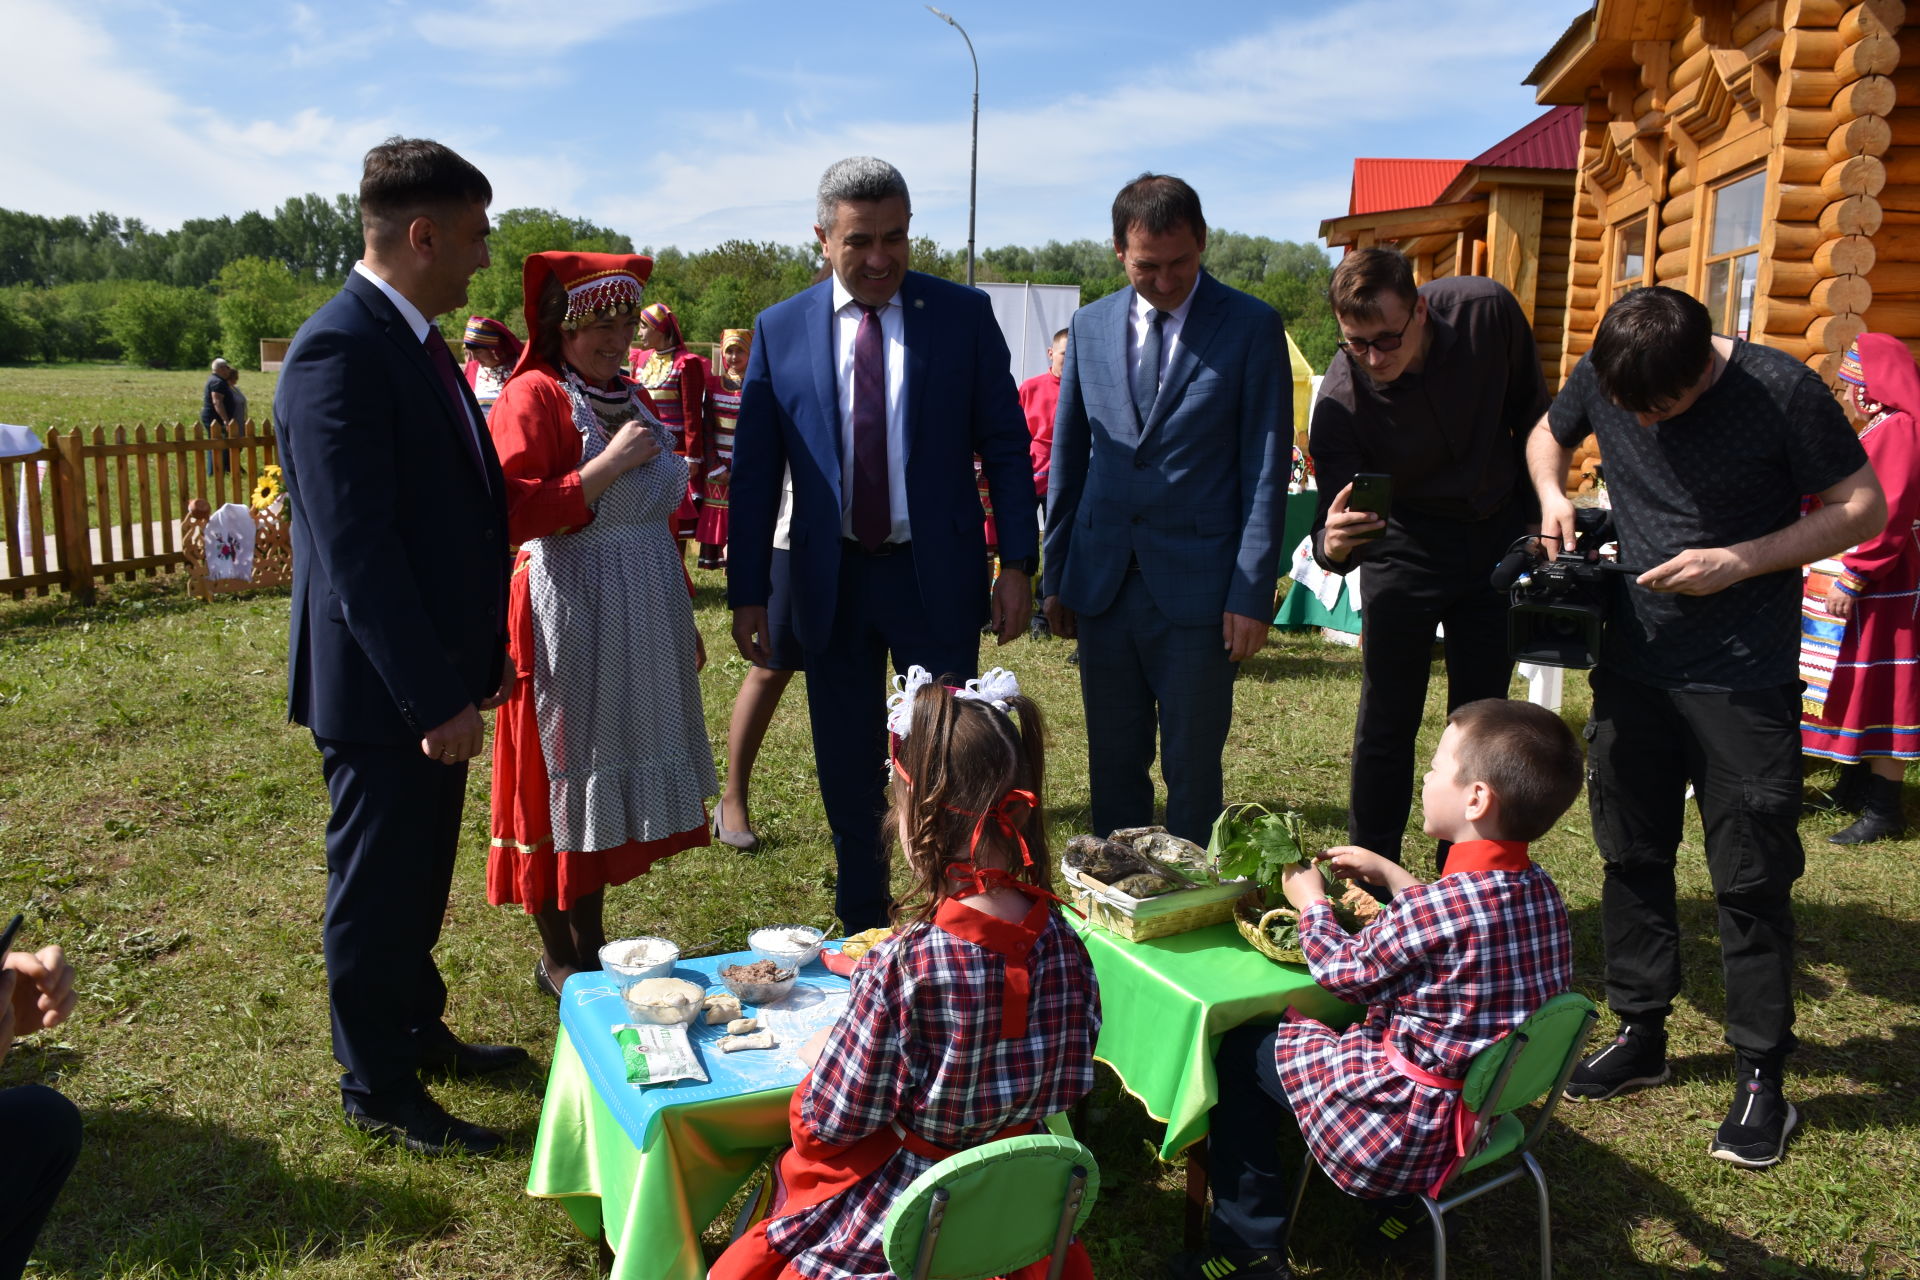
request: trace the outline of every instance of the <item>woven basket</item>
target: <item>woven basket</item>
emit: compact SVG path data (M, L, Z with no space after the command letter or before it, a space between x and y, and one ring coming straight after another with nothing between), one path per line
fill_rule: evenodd
M1288 964L1305 964L1304 953L1298 948L1287 949L1277 946L1263 926L1276 911L1290 908L1267 909L1262 891L1252 890L1233 903L1232 916L1236 927L1246 941L1258 951L1277 963Z
M1064 874L1077 886L1076 903L1092 921L1132 941L1143 941L1182 933L1226 922L1233 912L1234 898L1243 892L1243 883L1236 882L1175 891L1147 899L1135 899L1084 873L1068 868Z

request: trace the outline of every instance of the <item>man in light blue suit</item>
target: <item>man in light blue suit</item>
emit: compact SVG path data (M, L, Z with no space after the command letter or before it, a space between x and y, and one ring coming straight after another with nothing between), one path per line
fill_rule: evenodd
M885 803L887 662L967 679L976 673L981 625L990 619L1002 645L1027 629L1038 540L1028 435L1011 374L1009 354L984 293L908 269L910 204L905 180L892 165L866 156L833 164L820 181L815 229L833 277L760 314L743 387L730 496L729 596L735 641L748 661L767 661L770 566L784 471L792 471L790 566L793 629L804 652L817 770L837 855L836 911L848 932L887 924L890 898L880 832ZM973 459L980 455L1001 527L1000 574L992 585Z
M1045 538L1045 607L1053 634L1080 638L1080 669L1088 739L1093 830L1099 833L1153 822L1154 794L1150 771L1159 731L1168 794L1165 824L1176 835L1203 842L1222 806L1222 763L1238 664L1259 650L1272 620L1290 461L1291 372L1282 319L1269 305L1215 281L1200 268L1207 232L1197 193L1179 178L1145 173L1122 189L1113 204L1113 245L1132 286L1082 308L1073 318L1056 420Z

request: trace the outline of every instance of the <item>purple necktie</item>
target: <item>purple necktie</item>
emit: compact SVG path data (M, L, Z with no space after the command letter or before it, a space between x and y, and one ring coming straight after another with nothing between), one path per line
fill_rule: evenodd
M883 327L876 308L864 307L854 346L852 415L853 465L851 524L854 537L871 553L889 538L892 528L888 463L886 387Z
M455 417L463 426L462 437L467 446L472 461L479 472L484 484L489 484L487 473L461 387L463 381L449 349L437 326L431 324L423 345L436 369L449 400Z

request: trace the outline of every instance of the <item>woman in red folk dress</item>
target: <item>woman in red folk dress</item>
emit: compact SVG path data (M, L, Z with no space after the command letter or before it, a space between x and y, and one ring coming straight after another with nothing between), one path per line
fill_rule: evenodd
M673 852L708 843L705 801L718 790L696 674L705 661L670 523L686 492L686 466L644 392L620 375L652 260L634 255L553 252L531 255L523 267L529 344L488 419L508 486L509 537L520 546L509 593L509 651L520 679L497 718L488 895L493 904L519 903L534 915L543 946L534 981L551 996L572 973L599 967L605 887L627 882Z
M1846 807L1865 809L1859 821L1829 837L1831 843L1846 845L1900 837L1906 829L1900 797L1906 761L1920 757L1920 463L1920 370L1903 342L1888 334L1864 333L1843 358L1839 375L1865 425L1860 440L1886 495L1889 516L1883 532L1838 557L1811 567L1803 607L1802 667L1807 686L1801 736L1805 753L1842 762L1861 784L1837 789Z
M743 377L750 349L751 329L726 329L721 334L722 366L717 376L708 382L704 469L705 477L698 520L699 568L715 570L724 568L723 556L728 534L728 504L735 427L739 414Z
M711 1268L710 1280L844 1280L887 1274L881 1231L891 1204L911 1181L950 1153L1033 1130L1089 1092L1099 1015L1095 976L1083 945L1054 909L1040 800L1042 775L1040 716L1006 673L997 671L957 692L933 683L916 667L888 720L896 738L891 822L911 869L918 898L896 909L897 932L862 957L853 973L849 1008L837 1024L801 1050L814 1069L792 1096L790 1126L793 1144L776 1165L773 1214L737 1239ZM1065 1275L1092 1280L1086 1254L1073 1243ZM1045 1275L1045 1258L1016 1273L1020 1280Z
M677 317L664 302L648 305L640 314L635 340L637 345L630 353L635 380L647 391L658 417L674 436L674 450L689 463L690 481L684 503L675 515L674 536L684 541L694 538L697 528L696 490L704 478L700 473L705 455L704 428L709 370L704 359L686 346Z

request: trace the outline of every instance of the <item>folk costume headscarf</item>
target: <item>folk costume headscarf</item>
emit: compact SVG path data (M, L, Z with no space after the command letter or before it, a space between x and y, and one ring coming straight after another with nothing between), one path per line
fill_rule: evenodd
M467 321L463 336L463 345L470 348L483 348L501 351L510 369L517 362L524 344L504 323L485 316L471 315Z
M556 279L565 291L567 302L560 328L570 331L604 316L634 314L643 306L644 287L651 274L653 259L642 255L555 251L530 254L523 267L524 316L530 336L539 333L539 300L549 279ZM516 366L515 373L537 366L556 376L560 373L537 354L537 343L529 341Z

